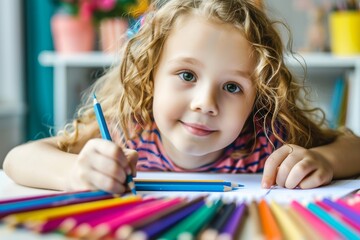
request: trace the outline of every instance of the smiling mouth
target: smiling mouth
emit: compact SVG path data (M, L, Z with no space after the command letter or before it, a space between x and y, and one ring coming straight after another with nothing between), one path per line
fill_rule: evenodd
M216 131L209 128L203 125L197 124L187 123L181 122L185 129L187 130L192 134L198 136L206 136L211 134L215 132L217 132Z

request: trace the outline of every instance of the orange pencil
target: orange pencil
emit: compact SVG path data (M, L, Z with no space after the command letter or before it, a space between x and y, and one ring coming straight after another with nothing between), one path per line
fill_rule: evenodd
M282 235L279 227L267 203L263 198L258 205L260 218L264 234L265 239L269 239L276 240L282 239Z

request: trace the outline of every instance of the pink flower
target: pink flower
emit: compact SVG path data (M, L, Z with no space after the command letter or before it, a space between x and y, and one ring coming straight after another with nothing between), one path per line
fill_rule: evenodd
M106 12L111 10L115 7L116 3L116 0L95 0L96 7L101 10L106 11Z
M88 21L92 19L93 13L96 9L96 7L92 1L82 1L80 6L79 13L82 19Z

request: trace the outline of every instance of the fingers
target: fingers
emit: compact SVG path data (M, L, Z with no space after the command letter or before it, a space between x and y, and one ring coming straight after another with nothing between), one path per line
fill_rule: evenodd
M333 172L331 171L327 171L323 169L319 169L321 170L314 171L309 175L304 178L298 185L301 189L307 189L317 187L328 184L330 183L333 177Z
M130 149L124 149L124 153L128 161L131 171L133 177L136 177L136 166L138 159L138 155L137 151Z
M117 193L124 193L126 189L124 185L118 181L114 181L114 179L97 171L93 170L88 172L89 176L89 182L92 187L90 188L93 189L101 189L108 192Z
M126 158L122 149L114 143L106 140L100 139L93 139L88 142L88 143L96 152L101 154L108 158L115 160L122 168L124 168L128 167L128 162Z
M304 178L311 175L316 169L316 165L312 164L312 162L307 160L303 160L303 161L296 162L287 175L281 177L285 179L284 183L281 186L292 189L300 185Z
M333 169L326 159L314 153L310 150L294 145L285 145L272 153L265 164L262 185L263 187L268 188L275 183L281 187L292 188L300 187L301 188L312 188L329 183L333 177Z
M287 145L284 145L278 149L273 152L268 158L265 163L262 181L262 187L265 188L270 188L275 182L277 174L277 171L280 165L292 151L292 148Z
M127 171L134 175L136 174L136 170L135 170L138 157L137 152L132 150L123 150L114 143L103 139L92 139L85 145L83 150L79 155L80 161L85 162L82 167L86 169L86 181L93 187L97 189L102 189L111 192L122 193L125 191L126 173Z

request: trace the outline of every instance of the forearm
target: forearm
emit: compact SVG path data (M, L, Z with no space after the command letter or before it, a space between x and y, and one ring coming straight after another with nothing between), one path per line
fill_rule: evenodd
M330 144L310 149L310 150L315 152L319 154L327 160L331 164L334 171L334 179L344 178L349 177L360 175L360 138L354 135L346 134L347 135L342 135L337 138L336 141Z
M45 141L41 141L31 142L17 147L11 150L6 157L4 163L4 169L7 175L19 184L32 187L41 188L61 190L65 190L66 188L65 180L72 166L75 162L76 154L67 153L60 150L56 147L56 143L54 139L48 139Z

